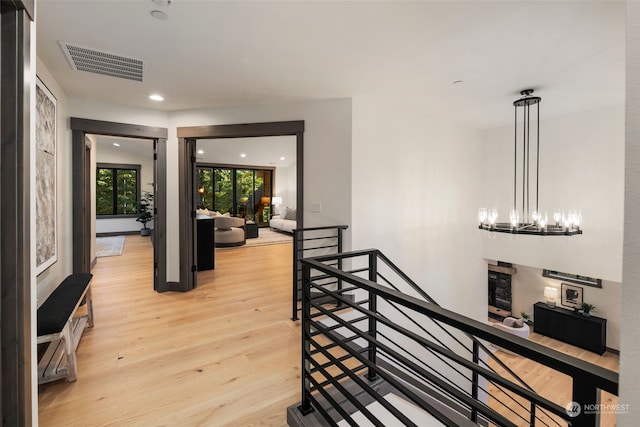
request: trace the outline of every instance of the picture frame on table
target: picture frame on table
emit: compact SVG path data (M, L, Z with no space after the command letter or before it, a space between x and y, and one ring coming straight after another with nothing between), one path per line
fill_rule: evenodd
M566 283L561 283L561 305L575 309L580 309L583 303L583 288L578 286L573 285Z

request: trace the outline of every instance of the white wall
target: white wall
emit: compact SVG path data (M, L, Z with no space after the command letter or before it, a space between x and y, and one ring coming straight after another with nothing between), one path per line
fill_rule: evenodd
M518 272L512 276L512 311L515 316L519 316L520 312L524 311L528 314L533 315L533 305L537 302L547 302L543 294L546 286L556 287L560 291L562 281L542 276L542 269L519 265L514 265ZM603 280L602 288L598 288L581 285L575 285L583 288L583 301L597 306L593 315L607 319L607 347L618 350L620 349L620 311L621 283ZM562 306L558 300L558 306Z
M279 214L284 214L286 208L296 208L296 163L287 167L278 167L276 171L275 191L276 190L275 196L282 197L282 205L275 208Z
M140 188L142 192L154 190L148 183L154 183L153 168L153 145L150 140L147 155L138 154L120 149L123 147L116 147L102 144L98 145L96 152L96 163L127 164L140 165ZM136 231L142 229L142 224L136 221L136 218L114 218L102 219L98 218L96 221L96 233L106 233ZM147 228L153 228L153 220L147 224ZM95 162L91 167L95 174ZM95 177L92 181L95 183ZM93 194L95 194L94 188Z
M640 335L638 331L638 324L640 301L640 229L638 225L640 221L640 2L631 1L627 3L627 28L626 111L625 218L624 260L622 294L620 378L620 390L618 402L629 406L629 413L618 415L618 424L622 427L631 427L637 425L640 412L640 370L637 365L640 358Z
M420 99L397 99L356 97L353 102L353 188L352 192L353 226L352 239L354 249L378 248L392 260L444 307L480 320L486 320L486 304L477 303L486 300L486 265L481 256L481 244L475 233L475 215L479 201L481 166L481 147L479 133L441 117L428 116Z
M624 106L582 112L560 117L545 117L541 108L540 189L540 210L546 210L551 220L554 208L582 209L584 235L569 237L516 236L507 234L477 231L483 242L483 254L485 258L584 275L618 282L622 282L622 261L624 177ZM487 131L483 138L484 170L483 207L498 207L501 221L508 222L508 213L513 203L513 126ZM543 97L542 108L545 102L544 94L539 94Z
M171 113L169 123L168 159L178 159L176 128L181 127L241 123L250 123L276 121L305 120L304 147L304 194L305 206L296 209L304 209L305 226L318 226L351 223L351 99L337 99L323 101L246 106L183 111ZM178 248L179 230L169 227L167 231L168 246L166 259L170 262L167 272L167 281L179 281ZM167 190L169 195L178 193L178 165L175 161L167 166ZM178 224L178 203L168 202L167 224ZM314 200L322 203L322 213L312 213L310 207ZM344 246L347 250L351 247L348 233L346 233Z

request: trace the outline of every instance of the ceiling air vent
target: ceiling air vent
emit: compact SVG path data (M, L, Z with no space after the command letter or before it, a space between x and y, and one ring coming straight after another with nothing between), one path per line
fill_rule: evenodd
M108 76L142 82L143 78L144 61L140 59L131 58L116 54L100 51L63 42L59 42L73 69L79 71L83 71Z

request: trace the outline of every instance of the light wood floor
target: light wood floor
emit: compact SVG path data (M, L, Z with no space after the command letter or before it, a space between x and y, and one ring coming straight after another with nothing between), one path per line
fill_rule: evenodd
M95 327L86 331L78 348L78 381L74 383L58 382L41 386L39 396L39 419L42 426L286 426L286 407L300 401L300 327L290 320L291 244L276 245L220 250L216 252L216 270L198 273L198 287L189 293L155 293L152 282L152 253L149 238L127 235L123 256L99 258L92 283Z
M540 395L563 407L572 401L572 381L570 377L517 355L508 354L498 350L497 354L509 368L519 376ZM607 351L602 355L578 348L551 338L532 332L529 339L543 345L618 373L619 365L619 355ZM529 424L516 417L512 410L528 419L529 404L522 399L516 399L527 409L525 410L502 392L491 386L489 390L494 397L489 399L489 406L518 425L528 426ZM602 413L600 426L605 427L616 427L616 413ZM617 404L617 396L601 391L600 404ZM538 411L539 419L552 426L557 425L549 418L560 421L558 417L549 417ZM505 377L510 378L493 360L490 365ZM545 425L539 421L536 425ZM559 425L567 425L561 421Z
M152 252L149 238L127 235L123 256L100 258L94 270L93 288L95 327L86 331L78 348L78 381L72 384L61 381L41 386L39 396L40 426L235 426L286 426L286 408L300 400L300 323L290 321L291 244L239 248L216 251L216 270L198 273L198 287L189 293L155 293L152 283ZM568 378L518 356L502 355L508 365L544 396L558 403L567 404L571 387ZM533 333L531 339L613 370L618 370L618 356L608 353L600 356ZM615 416L605 416L602 426L615 426ZM615 396L604 395L601 403L615 403Z

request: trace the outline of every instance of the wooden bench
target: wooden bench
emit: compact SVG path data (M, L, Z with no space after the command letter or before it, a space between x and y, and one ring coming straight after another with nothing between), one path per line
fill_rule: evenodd
M60 284L37 310L37 344L49 343L45 352L38 362L38 383L40 384L64 378L69 382L77 380L76 350L81 336L86 326L93 327L93 314L90 284L93 275L89 273L77 273L69 276ZM84 299L86 306L86 314L79 316L74 316Z

